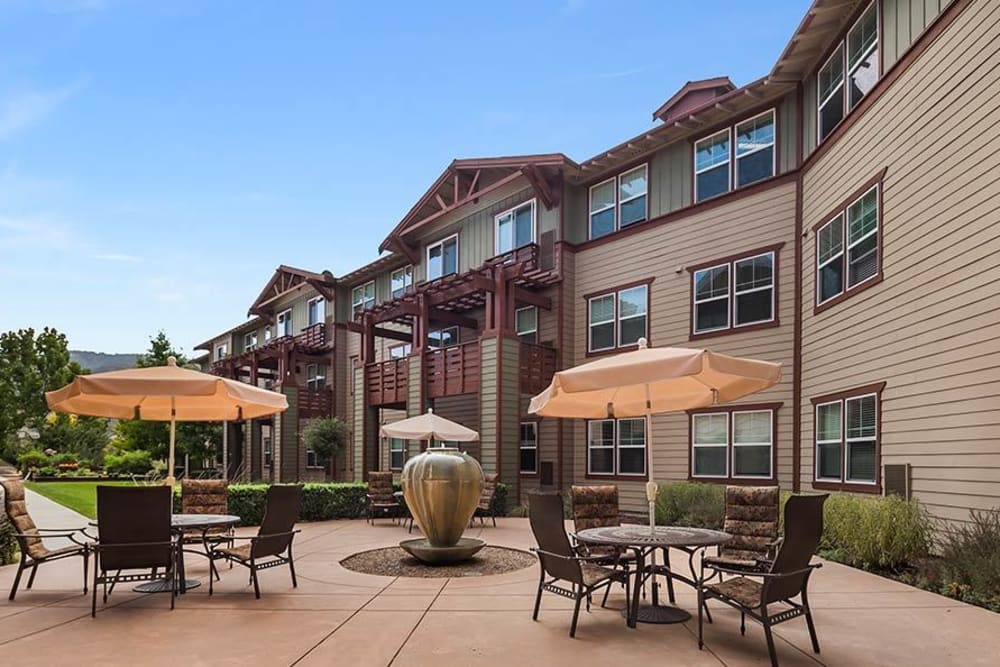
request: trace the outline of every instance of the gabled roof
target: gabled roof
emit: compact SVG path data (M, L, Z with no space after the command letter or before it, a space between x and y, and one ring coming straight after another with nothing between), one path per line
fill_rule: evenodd
M217 340L221 338L248 331L255 329L266 322L261 316L255 316L237 325L226 331L216 335L206 341L199 344L194 347L195 350L205 350L211 352L213 343Z
M653 113L653 120L658 119L667 122L682 115L687 111L701 106L718 96L734 90L736 87L728 77L716 77L712 78L694 81L689 81L682 87Z
M554 187L551 176L562 171L575 171L578 165L561 153L483 158L457 159L452 162L396 226L379 247L380 253L391 248L408 255L413 253L407 242L407 237L419 228L464 205L523 176L527 178L546 207L550 208L558 203L557 198L559 194Z
M797 82L813 71L832 40L839 35L856 10L863 2L867 4L870 0L814 0L807 12L779 57L769 76L770 80L787 82L792 81Z
M291 291L305 284L310 285L325 298L329 300L333 298L333 289L337 283L334 277L329 271L317 273L285 265L280 265L249 309L249 315L263 315L269 313L269 305Z
M399 268L405 266L410 263L409 259L403 255L396 253L390 253L377 258L377 259L342 276L338 280L338 284L350 287L365 282L386 271Z

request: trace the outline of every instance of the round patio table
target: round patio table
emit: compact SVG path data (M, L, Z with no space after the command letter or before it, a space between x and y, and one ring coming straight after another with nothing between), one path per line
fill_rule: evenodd
M628 626L634 628L637 622L666 624L683 622L691 618L690 613L675 606L659 604L658 593L655 576L663 573L670 580L676 578L692 586L697 586L693 566L693 555L700 549L724 544L733 538L727 533L716 530L686 527L658 526L651 530L648 525L629 525L600 527L582 530L576 534L577 539L584 544L615 547L632 550L636 557L636 574L630 609L625 610ZM668 548L678 548L689 554L690 579L671 570L668 561L662 566L646 568L645 556L658 548L663 549L666 561ZM640 592L643 582L650 576L654 577L651 605L639 605Z
M173 531L180 533L186 530L201 530L203 542L209 530L216 528L227 528L235 526L240 520L239 516L220 514L173 514L171 523ZM170 582L166 578L138 585L132 590L144 593L168 592L172 589ZM185 578L183 551L178 566L177 576L184 584L178 592L182 593L202 585L199 581Z

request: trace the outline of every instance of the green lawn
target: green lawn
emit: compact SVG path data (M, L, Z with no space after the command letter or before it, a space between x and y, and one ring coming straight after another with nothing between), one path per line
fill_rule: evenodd
M132 482L109 482L27 482L26 487L46 497L91 519L96 518L96 485L132 486Z

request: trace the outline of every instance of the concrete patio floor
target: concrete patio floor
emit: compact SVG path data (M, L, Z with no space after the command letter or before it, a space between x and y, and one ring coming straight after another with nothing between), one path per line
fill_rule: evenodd
M302 524L295 551L300 587L291 588L287 567L261 572L262 599L255 600L243 569L224 569L214 597L207 594L207 561L194 553L187 556L188 575L206 584L179 598L173 613L166 595L139 595L121 586L93 620L89 616L90 597L81 594L82 568L76 559L41 566L33 591L21 591L13 604L6 599L15 567L0 567L0 664L283 665L576 665L643 664L682 665L767 665L768 659L761 627L749 622L746 637L740 637L738 614L717 603L712 606L715 623L707 626L705 651L698 651L695 622L670 626L641 625L628 630L618 610L597 608L582 615L575 640L567 637L572 602L546 593L538 623L530 619L538 573L535 567L504 575L445 579L410 579L370 576L344 570L338 560L358 551L390 545L408 537L405 530L384 520L373 528L361 520ZM775 629L781 665L996 665L1000 659L1000 615L830 562L814 576L811 593L822 654L812 655L803 619L795 619ZM498 545L527 548L533 543L526 519L511 519L467 533ZM694 612L694 592L679 584L677 604ZM625 599L616 590L608 605L620 609Z

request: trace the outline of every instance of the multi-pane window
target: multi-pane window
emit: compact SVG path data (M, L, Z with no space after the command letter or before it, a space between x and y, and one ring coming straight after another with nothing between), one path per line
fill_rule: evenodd
M318 390L325 387L325 377L326 369L325 365L317 364L308 364L306 367L306 388L312 390Z
M515 310L515 332L519 339L532 343L537 343L538 333L538 311L536 306L529 306L521 308Z
M496 255L507 253L535 242L536 231L535 226L535 200L532 200L495 216L495 245Z
M273 461L272 439L271 435L263 435L262 440L263 458L265 466L271 466Z
M590 202L589 227L591 239L598 238L635 223L643 221L647 218L648 166L644 164L590 187Z
M276 328L278 337L288 336L292 335L292 310L286 310L279 313L276 318Z
M255 349L257 345L257 332L251 332L244 335L244 349L249 351Z
M270 325L267 325L264 330L264 341L265 343L269 342L272 338L272 329Z
M409 343L402 343L389 347L389 355L390 359L401 359L410 355L412 351L412 345Z
M641 337L647 337L648 305L648 285L644 284L593 297L588 299L588 351L593 352L635 345Z
M818 305L854 289L863 283L877 276L879 272L879 186L876 184L838 213L828 222L817 230L816 237L817 276L816 299Z
M741 479L773 479L774 409L756 410L731 410L691 414L691 476L698 478Z
M443 329L433 330L428 332L427 347L432 349L448 347L459 343L459 331L458 327L449 327Z
M520 472L531 474L537 473L537 451L538 443L537 422L521 422L520 427Z
M352 289L352 309L354 314L371 308L375 305L376 295L376 288L375 281L370 281Z
M391 298L397 298L411 291L413 286L413 268L411 264L396 270L392 272L390 277L391 289Z
M772 109L695 142L694 149L695 171L695 201L699 202L773 176L776 170L775 131L775 111ZM735 135L735 145L730 139Z
M458 272L458 236L454 235L427 247L427 280L433 280Z
M391 470L402 470L406 459L406 440L399 438L389 438L389 464Z
M228 353L228 345L225 343L216 346L215 355L215 360L220 360L226 357Z
M875 485L878 477L878 392L826 401L817 402L815 416L816 447L815 454L815 478L817 482L826 482Z
M843 119L877 83L879 77L878 32L878 2L872 2L848 32L844 41L839 44L817 73L818 120L817 125L819 141L823 141Z
M321 297L317 297L310 300L307 305L308 309L308 326L312 326L323 322L325 318L325 300Z
M614 419L596 420L588 422L588 475L631 475L642 476L646 474L646 442L645 421L642 417L628 419Z
M693 335L774 321L775 297L774 269L776 258L775 250L762 253L693 271L693 303L694 311L692 319Z

